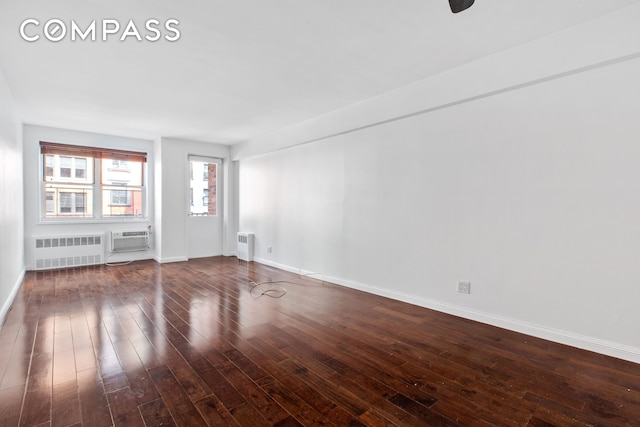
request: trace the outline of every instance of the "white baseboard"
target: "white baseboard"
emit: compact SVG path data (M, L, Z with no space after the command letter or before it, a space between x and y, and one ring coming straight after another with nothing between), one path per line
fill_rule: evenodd
M153 259L157 262L161 264L165 263L184 262L188 261L188 258L185 256L182 256L178 257L172 257L162 258L154 257Z
M320 275L300 269L261 258L254 258L256 262L298 274L309 275L324 281L354 289L404 302L483 323L555 342L629 361L640 364L640 348L582 335L567 331L555 329L519 320L471 309L413 295L377 287L335 277Z
M262 258L254 257L254 261L259 263L286 271L298 274L301 274L302 270L297 268L282 264L266 259Z
M7 299L4 303L0 312L0 326L3 325L7 315L9 311L12 306L16 296L23 282L25 275L27 269L23 268L19 275L17 280L14 285Z

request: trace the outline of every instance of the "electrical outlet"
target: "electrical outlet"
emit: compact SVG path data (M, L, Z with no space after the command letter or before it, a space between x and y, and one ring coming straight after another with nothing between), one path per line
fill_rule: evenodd
M471 283L466 281L458 281L458 291L459 293L470 294L470 287Z
M267 249L267 253L271 253L273 252L273 248L270 246L268 246Z

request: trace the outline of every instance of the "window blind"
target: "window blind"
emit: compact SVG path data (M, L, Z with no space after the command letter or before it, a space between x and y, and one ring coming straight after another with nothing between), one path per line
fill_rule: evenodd
M147 153L133 151L94 147L56 143L40 141L41 154L86 157L90 157L102 159L110 159L126 161L142 162L147 163Z

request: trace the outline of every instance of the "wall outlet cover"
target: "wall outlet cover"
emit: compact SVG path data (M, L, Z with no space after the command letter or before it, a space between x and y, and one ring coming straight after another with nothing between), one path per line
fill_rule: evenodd
M471 283L467 281L459 281L458 284L458 292L466 294L470 294L470 287Z

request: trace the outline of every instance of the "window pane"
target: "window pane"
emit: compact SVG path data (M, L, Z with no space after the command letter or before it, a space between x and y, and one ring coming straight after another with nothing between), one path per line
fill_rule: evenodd
M112 168L116 169L120 169L127 170L128 168L128 161L118 160L113 159L111 162L112 162Z
M85 211L85 205L86 195L82 193L75 193L75 213L84 213Z
M87 177L86 168L87 170L87 159L85 158L74 158L75 166L75 178L84 179Z
M65 178L70 178L71 176L72 162L72 158L68 157L60 156L60 177Z
M208 186L207 203L208 215L217 215L217 166L216 162L207 164L208 172Z
M45 206L45 217L50 218L76 216L92 216L92 190L90 186L74 186L62 184L47 184L44 200Z
M190 182L190 190L191 200L189 214L193 216L217 215L216 205L217 175L217 163L209 163L204 161L190 160L190 171L192 171ZM201 177L204 179L194 179L194 177Z
M104 187L102 191L103 195L102 200L102 217L143 217L142 204L142 188Z
M55 212L55 192L47 191L46 193L46 197L45 208L47 215L51 214Z
M52 155L46 155L45 158L45 181L49 181L53 180L54 176L54 156Z
M48 154L44 156L44 180L47 182L61 182L68 183L70 182L82 184L93 183L93 158L87 157L74 157Z
M125 206L130 204L130 192L126 190L111 190L111 205L125 205Z
M71 197L72 193L71 193L63 192L65 193L60 193L60 203L59 201L60 208L60 212L63 213L71 213L72 205Z
M124 161L112 159L102 159L101 166L101 180L102 184L110 185L143 186L143 162L128 161Z
M143 196L143 163L138 161L112 159L106 158L101 160L102 205L102 217L143 217L143 205L142 200Z

